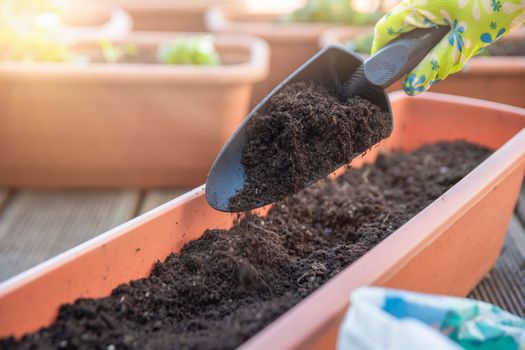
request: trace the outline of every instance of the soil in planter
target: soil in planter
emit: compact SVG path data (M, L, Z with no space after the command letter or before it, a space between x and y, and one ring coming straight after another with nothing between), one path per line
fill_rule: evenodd
M238 346L303 299L394 231L461 179L489 155L489 150L464 142L447 142L425 146L412 153L396 153L379 157L375 164L349 170L337 179L322 181L274 205L266 217L250 216L242 220L232 230L208 230L201 238L186 245L180 254L172 254L164 262L156 264L150 277L119 286L109 297L98 299L84 299L62 306L56 321L50 326L16 341L12 338L0 340L0 349L34 349L38 348L79 349L231 349Z
M525 40L504 40L503 41L499 41L490 45L485 48L489 56L525 56Z
M311 183L313 179L325 176L337 166L341 166L349 162L355 155L363 152L390 135L392 128L391 115L370 102L358 96L342 101L338 98L336 94L325 87L311 82L299 82L290 85L274 96L271 100L266 111L254 116L247 131L249 141L242 151L241 162L245 169L246 185L229 202L231 210L248 206L253 207L261 203L270 203L297 192Z

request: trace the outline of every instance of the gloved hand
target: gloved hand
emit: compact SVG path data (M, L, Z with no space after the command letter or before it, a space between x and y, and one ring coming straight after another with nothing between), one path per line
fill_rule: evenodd
M403 33L409 32L415 28L426 28L437 25L448 25L451 29L449 34L445 36L406 78L403 84L404 91L409 95L416 95L430 88L433 83L443 80L449 75L460 71L472 56L476 55L482 48L494 42L525 21L525 0L405 0L386 15L376 24L372 54Z

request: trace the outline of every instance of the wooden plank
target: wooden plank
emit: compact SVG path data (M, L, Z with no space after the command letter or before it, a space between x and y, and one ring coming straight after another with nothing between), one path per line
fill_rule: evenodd
M145 193L144 198L140 207L139 210L141 214L148 211L169 201L189 191L191 189L183 188L176 188L174 189L161 189L149 190Z
M8 190L4 188L0 188L0 213L8 197L9 192L8 191Z
M518 202L517 208L516 212L521 221L521 223L525 225L525 183L524 186L522 188Z
M522 223L517 217L513 217L509 227L509 232L508 234L512 242L511 244L515 247L517 252L522 256L524 263L525 261L525 229L522 224Z
M517 217L513 217L501 256L492 270L480 283L472 292L469 297L495 304L510 312L525 317L525 231Z
M136 213L139 196L139 191L118 191L22 191L14 194L3 211L0 221L0 281L8 278L83 242L132 218Z

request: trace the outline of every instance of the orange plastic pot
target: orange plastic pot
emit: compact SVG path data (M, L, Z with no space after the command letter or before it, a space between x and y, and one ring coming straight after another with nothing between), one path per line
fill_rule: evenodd
M525 56L521 57L474 57L461 72L450 76L445 80L431 87L431 91L470 97L525 107L524 93L525 89ZM356 37L353 29L343 28L336 28L325 31L320 38L320 46L324 47L330 44L343 44ZM501 40L525 40L525 28L521 27ZM401 89L401 83L399 82L389 89L391 91Z
M208 29L214 32L247 33L260 37L267 41L270 47L270 73L267 79L255 85L253 104L259 102L281 82L301 65L319 51L319 36L329 28L334 28L334 24L306 23L283 23L280 19L283 14L270 13L252 10L248 6L236 5L223 5L210 7L206 14L206 21ZM349 31L356 34L365 31L369 31L370 27L348 27Z
M86 65L60 64L35 64L3 63L0 67L0 104L3 108L0 117L0 186L14 187L23 186L118 186L194 186L204 182L210 165L222 146L247 114L254 83L265 78L268 70L268 47L262 40L248 36L230 35L217 35L214 40L224 63L220 66L176 66L156 64L155 57L159 44L175 37L169 33L134 33L126 42L136 44L144 63L111 64L95 63ZM97 43L84 43L76 49L91 56L96 60L101 55Z
M387 152L391 149L412 150L423 144L440 140L465 139L497 150L490 157L462 180L386 239L315 292L243 345L244 349L326 349L334 347L338 327L348 303L348 295L354 288L364 285L377 285L426 292L462 296L467 294L493 265L498 257L519 192L525 169L525 110L483 101L430 93L413 99L396 92L391 98L396 123L393 134L388 140L356 162L354 166L373 161L379 151ZM24 334L51 323L60 305L82 297L98 297L107 295L120 283L147 276L155 262L180 249L188 242L197 238L208 228L226 228L232 225L233 216L210 209L204 197L204 187L200 187L98 237L5 282L0 285L0 336Z
M184 32L202 32L206 31L206 26L204 18L206 9L212 5L226 3L239 3L241 0L94 0L99 3L111 4L120 7L126 11L132 16L134 24L134 29L140 31L161 31ZM91 3L93 0L83 0Z

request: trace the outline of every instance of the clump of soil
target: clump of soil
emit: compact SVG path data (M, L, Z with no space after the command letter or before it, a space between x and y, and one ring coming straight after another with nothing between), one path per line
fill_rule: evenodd
M487 50L489 56L525 56L525 40L502 40L504 41L499 41L490 45L486 47L486 52Z
M248 207L256 207L282 199L287 195L295 193L318 179L327 175L336 168L349 162L355 155L363 152L390 135L392 128L391 115L370 102L358 96L342 102L336 94L325 87L311 82L298 82L286 87L272 98L266 111L253 117L247 131L248 141L242 152L241 162L245 169L246 184L229 202L230 209L236 210Z
M156 264L150 277L134 281L117 287L109 297L98 299L81 299L72 304L63 305L55 322L50 326L17 341L11 338L0 340L0 349L34 349L38 348L81 349L234 349L303 299L377 244L455 184L488 156L489 150L464 142L444 142L426 146L408 154L399 152L380 156L375 164L349 170L337 179L322 181L274 205L266 217L249 216L243 219L230 231L208 230L201 238L186 245L180 254L172 254L164 262Z

